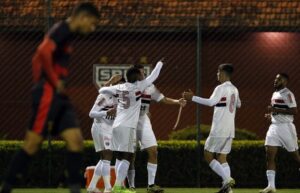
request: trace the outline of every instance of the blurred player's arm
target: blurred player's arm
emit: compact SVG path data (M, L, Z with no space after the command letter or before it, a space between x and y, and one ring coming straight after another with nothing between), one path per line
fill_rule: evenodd
M212 95L207 99L208 98L197 97L199 96L194 96L194 94L190 89L188 92L184 92L183 94L183 98L186 100L196 102L196 103L208 106L215 106L220 100L222 95L222 89L221 91L220 87L216 87Z
M154 85L153 88L151 95L152 100L156 100L155 101L163 104L172 105L179 105L183 107L186 105L186 100L182 98L180 99L175 99L167 97L165 97Z
M241 108L241 101L239 96L238 94L237 101L237 108Z
M299 112L298 111L296 107L285 109L278 108L271 106L269 106L268 109L270 113L284 114L287 115L295 115Z
M99 93L102 94L116 95L117 93L117 85L113 86L104 87L100 88Z
M186 100L182 98L178 99L174 99L166 97L163 98L163 99L158 102L161 103L169 105L179 105L183 107L186 105Z
M119 82L122 78L122 76L117 74L118 75L114 75L106 82L105 82L103 86L107 87L108 86L114 85Z
M89 117L92 118L99 118L107 116L107 111L103 110L104 106L103 103L104 105L104 100L105 100L103 96L99 95L97 99L92 108L89 114Z
M45 74L48 80L52 86L58 90L58 92L61 92L64 88L64 86L63 81L59 80L59 78L57 74L55 72L53 68L53 59L52 59L54 51L55 51L56 45L55 41L51 39L52 38L46 36L43 41L39 46L37 50L36 56L32 59L35 60L40 60L38 61L32 61L35 62L39 62L41 66L42 70Z
M149 76L145 79L141 81L140 82L139 89L144 90L149 86L157 79L159 75L163 65L162 61L159 61L156 65L155 67Z

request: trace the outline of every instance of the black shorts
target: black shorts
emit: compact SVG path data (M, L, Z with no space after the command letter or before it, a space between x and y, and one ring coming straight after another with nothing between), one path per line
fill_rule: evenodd
M78 128L79 126L77 118L73 108L68 97L66 96L57 94L54 89L49 83L45 82L39 82L35 87L32 94L33 96L33 105L32 103L33 113L32 118L30 122L30 129L36 133L45 137L50 134L53 135L57 135L67 129L72 128Z

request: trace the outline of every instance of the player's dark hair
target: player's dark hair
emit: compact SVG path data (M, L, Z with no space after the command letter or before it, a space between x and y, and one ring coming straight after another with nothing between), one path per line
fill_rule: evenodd
M288 74L284 73L279 73L279 75L283 77L286 81L289 81L289 77Z
M139 69L143 69L145 67L143 65L139 64L134 64L133 67Z
M219 65L219 70L223 71L230 77L231 77L234 71L233 65L228 63L223 64Z
M80 14L81 13L87 13L89 15L99 18L100 16L99 12L97 8L94 4L87 2L83 3L81 3L75 7L72 13L73 16L76 16Z
M132 67L128 69L126 73L126 77L128 82L133 83L137 81L140 75L141 74L139 69L134 67Z

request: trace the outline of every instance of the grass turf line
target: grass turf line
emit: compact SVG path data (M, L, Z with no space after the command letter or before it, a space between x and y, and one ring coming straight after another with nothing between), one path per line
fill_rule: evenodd
M165 193L214 193L218 191L218 189L206 188L166 188L165 191ZM13 193L69 193L68 189L17 189L12 192ZM234 193L258 193L259 189L234 189ZM299 193L299 189L278 189L277 192L280 193ZM146 193L146 189L137 189L137 193ZM82 190L82 193L86 193L86 190Z

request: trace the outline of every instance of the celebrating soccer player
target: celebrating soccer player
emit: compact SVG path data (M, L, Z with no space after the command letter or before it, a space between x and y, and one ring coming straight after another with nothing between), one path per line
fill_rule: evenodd
M278 149L278 147L282 147L286 149L290 153L300 166L300 158L298 150L298 142L296 129L293 123L294 115L298 114L297 113L297 106L294 95L290 90L286 87L289 80L289 76L285 73L281 73L276 76L274 83L275 92L273 94L271 100L271 105L267 107L269 112L264 116L271 120L271 124L267 133L265 143L266 148L267 164L267 169L266 173L268 181L268 185L265 189L260 191L260 193L276 193L275 181L276 165L275 160Z
M59 134L66 142L68 151L66 155L68 176L71 193L80 193L81 176L80 172L82 159L83 139L73 108L66 93L65 84L68 74L68 70L69 60L72 49L69 44L73 34L78 33L83 34L87 34L94 31L99 17L99 13L96 7L90 3L81 3L73 11L72 15L66 20L55 24L45 36L44 39L37 49L33 58L32 62L34 86L33 91L33 115L29 129L26 133L23 147L14 157L10 165L2 188L1 193L10 193L15 182L17 175L24 172L33 156L38 150L44 138L48 135L55 135Z
M144 81L139 69L133 67L129 68L126 74L127 79L127 83L122 84L109 87L104 87L100 89L100 93L106 94L117 95L118 100L117 113L115 120L113 124L112 146L111 147L113 151L119 152L118 157L120 161L117 168L117 178L115 184L113 188L113 193L132 193L133 191L123 189L122 184L125 179L127 175L131 159L136 149L136 131L138 123L141 105L141 100L142 92L155 81L158 77L163 64L160 60L154 69L151 74Z
M105 94L99 94L89 114L90 117L95 119L94 120L91 131L94 144L96 152L100 152L100 156L101 158L95 168L93 176L91 181L87 189L87 193L98 193L102 192L96 187L98 181L102 175L103 179L105 188L104 193L111 193L110 174L110 170L111 166L110 165L112 157L111 144L112 131L112 127L115 117L116 113L117 99L113 96ZM104 86L114 85L124 83L126 80L119 75L111 76L111 79L107 82L106 82Z
M166 97L152 84L152 85L146 88L142 95L141 99L142 104L137 128L137 142L140 143L141 150L146 150L148 153L148 161L147 165L148 177L148 184L147 193L159 193L163 192L163 189L155 184L155 180L157 168L157 141L154 133L152 127L151 122L148 116L151 101L153 100L160 103L174 105L181 105L183 108L186 104L186 101L183 99L178 99L178 100ZM129 186L131 189L135 189L135 179L134 158L131 162L127 177ZM134 65L134 67L139 69L141 73L143 79L145 78L144 73L144 65Z
M223 179L223 185L219 192L222 193L232 192L231 188L235 185L235 180L231 177L231 173L229 165L227 162L227 154L231 152L232 141L235 135L235 120L236 108L241 106L238 89L230 82L233 71L233 66L230 64L221 64L218 69L218 73L217 74L218 80L221 84L215 88L214 92L209 99L194 96L194 93L192 91L184 92L183 97L187 100L195 102L203 105L210 106L214 106L214 111L212 124L211 129L209 136L206 141L204 155L205 159L209 164L210 168Z

